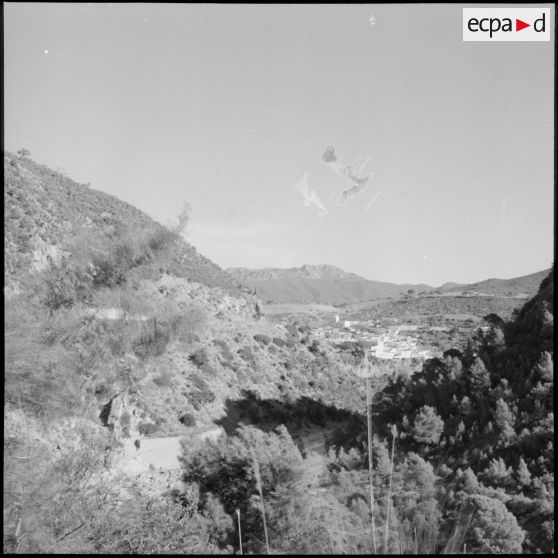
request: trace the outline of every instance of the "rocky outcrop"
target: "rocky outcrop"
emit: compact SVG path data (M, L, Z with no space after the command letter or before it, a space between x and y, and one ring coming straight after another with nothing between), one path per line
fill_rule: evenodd
M131 402L128 394L122 393L115 396L102 406L99 418L102 424L112 432L117 439L125 439L135 437L139 437L138 425L139 411Z

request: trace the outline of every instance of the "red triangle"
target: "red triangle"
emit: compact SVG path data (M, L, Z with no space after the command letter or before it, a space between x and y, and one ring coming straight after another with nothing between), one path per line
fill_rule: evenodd
M526 23L525 22L521 20L516 18L516 31L519 31L527 27L530 27L530 24Z

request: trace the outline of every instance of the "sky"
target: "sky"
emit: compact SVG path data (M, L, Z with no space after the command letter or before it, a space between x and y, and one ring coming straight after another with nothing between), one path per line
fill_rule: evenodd
M4 140L7 151L26 147L35 161L66 171L69 177L130 202L163 224L174 222L185 201L193 208L185 238L220 267L296 267L306 264L331 264L369 279L399 283L473 282L493 277L512 278L549 268L553 260L554 224L554 23L550 42L462 42L462 4L277 5L36 3L4 3ZM346 164L369 156L367 188L340 206L337 196L352 184L320 160L329 145ZM328 213L306 203L302 192L294 188L304 178Z

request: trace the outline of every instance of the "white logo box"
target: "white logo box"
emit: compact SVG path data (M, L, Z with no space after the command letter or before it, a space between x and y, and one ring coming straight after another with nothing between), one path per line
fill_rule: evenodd
M549 8L516 8L512 6L503 8L463 8L463 41L501 41L515 42L528 41L550 41L551 31L554 32L554 15ZM516 19L530 25L516 32Z

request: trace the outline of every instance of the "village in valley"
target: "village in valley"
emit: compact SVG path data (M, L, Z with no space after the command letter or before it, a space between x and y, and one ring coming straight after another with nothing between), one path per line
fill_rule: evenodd
M315 337L335 343L358 342L362 343L366 346L368 355L379 359L398 360L406 359L425 360L442 356L444 348L431 341L439 335L447 335L451 333L458 336L464 336L472 334L477 328L486 333L490 328L487 324L475 327L472 323L467 327L434 326L426 324L415 325L411 324L397 324L387 325L381 322L372 320L343 320L336 314L331 324L315 328L312 332Z

